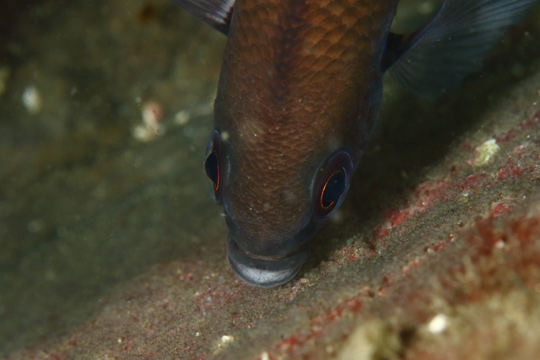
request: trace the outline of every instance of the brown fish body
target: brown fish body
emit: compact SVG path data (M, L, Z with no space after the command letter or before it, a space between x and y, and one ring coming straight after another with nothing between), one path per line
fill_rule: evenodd
M240 249L257 256L284 257L298 248L305 239L298 241L283 241L295 237L312 216L312 183L318 169L330 154L341 148L350 150L355 166L367 142L379 108L382 76L380 62L385 42L398 1L327 0L323 1L272 1L238 0L235 4L215 106L216 129L226 136L228 166L223 197L226 214L234 225L234 240Z

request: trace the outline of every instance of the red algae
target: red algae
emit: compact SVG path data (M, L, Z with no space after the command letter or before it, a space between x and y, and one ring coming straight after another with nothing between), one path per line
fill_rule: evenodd
M284 355L295 359L296 353L295 355L296 350L306 345L308 342L313 341L325 335L325 330L329 327L333 326L345 316L350 315L356 315L361 311L363 303L360 299L367 290L365 290L360 294L355 297L347 299L338 304L335 308L331 309L326 315L319 316L311 319L310 322L307 333L300 333L294 334L273 345L273 347L277 350L275 353L271 352L267 352L270 358L282 358Z
M487 180L487 176L483 174L477 175L475 174L471 174L461 181L457 183L456 188L462 193L468 193L469 191L473 191L478 190L478 189L482 183L483 183Z
M495 202L491 204L491 209L490 216L493 217L497 217L499 216L510 212L517 202L517 200L515 199L504 199L503 201Z
M540 110L529 119L520 123L518 129L512 129L507 132L496 137L497 143L501 145L511 141L522 132L526 130L530 130L533 126L537 126L540 122Z
M390 230L405 222L407 220L426 211L436 203L436 201L443 200L447 190L450 184L446 181L442 180L443 181L430 181L422 183L414 190L414 194L408 207L403 209L398 210L394 209L386 211L385 216L385 224L377 232L376 238L386 237L389 233Z
M528 173L532 173L538 167L523 167L520 165L515 163L510 156L502 167L497 173L497 180L510 180L516 177L521 177Z

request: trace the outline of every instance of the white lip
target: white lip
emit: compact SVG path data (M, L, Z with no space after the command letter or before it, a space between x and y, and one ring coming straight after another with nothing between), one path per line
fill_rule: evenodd
M234 262L229 258L229 261L233 269L237 275L239 277L245 282L251 285L267 288L277 286L286 283L296 275L300 267L275 271L259 269L247 266Z

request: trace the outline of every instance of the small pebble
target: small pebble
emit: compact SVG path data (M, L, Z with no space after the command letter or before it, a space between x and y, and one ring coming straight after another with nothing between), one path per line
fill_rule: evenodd
M434 317L431 320L427 326L428 331L435 334L443 332L447 327L448 325L448 319L446 315L442 314L439 314Z
M40 91L36 87L32 85L25 88L23 92L21 100L24 106L30 114L34 115L40 112L42 108L42 97Z

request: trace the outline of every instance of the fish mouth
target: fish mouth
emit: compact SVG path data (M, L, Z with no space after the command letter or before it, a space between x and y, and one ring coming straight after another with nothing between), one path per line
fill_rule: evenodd
M269 288L281 285L291 280L297 273L308 257L308 252L307 247L303 246L285 257L258 256L239 249L236 243L233 239L229 238L228 245L228 260L233 270L239 278L248 284L264 288Z

